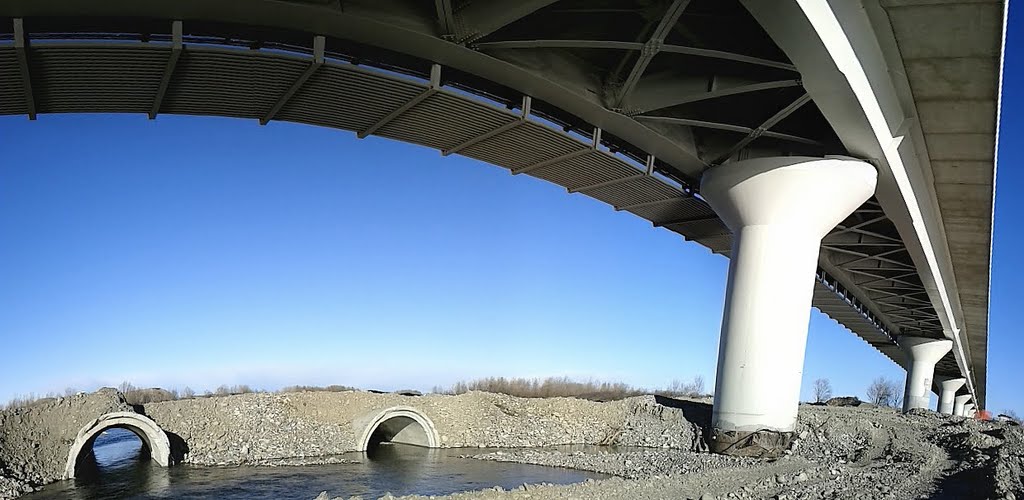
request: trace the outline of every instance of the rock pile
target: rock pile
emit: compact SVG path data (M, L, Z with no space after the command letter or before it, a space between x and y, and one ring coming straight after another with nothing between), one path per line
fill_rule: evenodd
M108 413L132 410L121 394L113 389L102 389L94 393L39 401L29 407L0 411L0 498L10 498L32 491L37 487L62 478L70 449L79 430L96 417Z
M675 413L663 414L653 397L603 403L568 398L526 399L497 394L473 392L455 396L430 395L418 397L362 392L306 392L281 394L247 394L225 397L173 401L145 405L144 412L167 432L187 444L184 462L203 465L259 464L286 458L307 457L310 461L355 450L369 417L391 407L414 406L435 424L442 447L529 447L568 444L595 444L612 442L688 448L701 441L692 424Z
M156 422L169 435L174 461L203 465L262 465L336 463L343 461L338 455L358 449L358 442L373 416L390 407L413 406L433 422L442 447L531 447L573 444L615 444L701 450L705 445L699 428L687 418L683 409L665 406L654 395L604 403L569 398L526 399L491 393L472 392L456 396L409 396L352 391L348 392L308 392L277 394L260 393L149 403L134 408ZM10 498L42 484L60 479L75 435L90 420L114 411L133 411L120 394L109 388L90 395L82 395L43 403L28 409L0 413L0 498Z
M709 403L647 396L603 403L567 398L530 399L476 392L453 396L428 395L420 397L360 392L307 392L280 394L254 394L153 403L135 407L159 424L168 434L179 460L201 465L338 463L346 460L338 455L352 450L376 414L393 407L413 407L433 422L441 446L517 448L473 457L479 459L575 468L618 476L609 479L564 486L548 485L527 486L511 491L490 490L453 495L452 499L515 498L613 498L850 499L984 498L1024 500L1024 428L1005 422L983 422L917 410L905 415L891 409L858 404L854 406L802 405L794 441L779 459L732 458L707 453L705 438L711 415ZM0 412L0 498L12 498L60 477L76 432L101 414L133 410L115 390L102 390L97 393L47 401L30 408ZM531 448L574 444L607 445L569 451Z
M576 468L617 475L621 478L564 486L541 486L507 492L486 491L452 495L451 499L580 498L804 499L876 499L958 498L1015 500L1024 497L1024 437L1021 427L1002 422L984 422L917 410L905 415L889 408L805 405L799 410L798 437L783 457L777 460L739 459L681 450L570 452L535 450L510 450L475 456L480 459Z

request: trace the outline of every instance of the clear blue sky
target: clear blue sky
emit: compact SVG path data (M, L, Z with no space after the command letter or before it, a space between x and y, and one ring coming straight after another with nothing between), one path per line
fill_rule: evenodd
M129 380L137 385L203 389L240 382L269 389L291 384L345 384L384 389L430 387L481 376L573 376L655 387L701 374L712 389L728 260L641 219L550 184L462 157L442 158L435 150L374 138L359 141L351 133L299 125L203 117L107 115L43 115L34 123L21 116L0 119L0 399L73 387L88 390ZM1024 392L1017 381L1024 340L1017 323L1017 290L1024 275L1017 263L1024 245L1015 220L1024 213L1019 116L1024 104L1014 89L1023 86L1017 31L1011 31L1006 68L993 273L989 365L989 408L1024 410ZM802 397L810 398L810 382L819 377L830 378L837 394L861 395L874 377L885 376L902 384L905 372L855 336L815 310L811 318Z

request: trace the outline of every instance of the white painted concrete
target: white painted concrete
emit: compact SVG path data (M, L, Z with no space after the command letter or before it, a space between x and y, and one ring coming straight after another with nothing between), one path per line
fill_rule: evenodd
M954 397L954 404L953 415L960 416L964 416L964 408L967 403L971 400L972 396L969 394L959 395Z
M899 112L898 98L890 94L892 82L870 77L869 72L887 78L894 72L878 50L876 34L869 24L863 24L865 9L859 4L821 0L796 0L855 97L876 140L883 179L877 197L902 236L943 326L944 335L956 342L955 356L962 374L967 378L969 391L975 393L970 356L964 347L963 330L963 312L953 272L952 262L932 184L925 167L919 163L922 154L906 129L915 127L920 118ZM866 157L879 157L872 146L869 150L848 149ZM861 37L874 41L870 50L860 43L855 49L854 44ZM816 101L818 96L811 92Z
M937 410L942 414L952 415L954 411L954 400L957 391L963 387L966 383L966 378L961 378L935 377L940 389L940 395Z
M734 234L720 344L712 426L715 431L735 431L743 433L764 429L787 432L793 430L796 418L814 279L821 238L873 194L876 180L875 168L861 161L835 158L773 157L746 160L713 167L702 177L701 194Z
M974 406L976 406L972 403L966 403L964 406L964 412L963 416L973 418L975 414L974 411Z
M391 442L433 448L439 447L440 439L437 431L431 419L415 408L406 406L396 406L375 413L354 423L355 428L363 427L362 433L357 444L357 451L367 451L374 432L380 427L387 435L387 440Z
M999 97L994 84L1000 81L994 70L965 63L1000 64L999 26L988 21L999 19L998 2L952 2L947 13L935 15L948 2L805 0L782 1L740 0L800 71L803 85L852 155L874 159L880 170L876 197L902 237L942 324L944 334L955 341L954 354L962 376L968 379L967 390L984 402L986 381L988 287L991 211L985 210L984 189L991 193L993 120L990 103ZM975 172L983 178L967 182L932 171L937 160L958 172ZM883 352L899 362L899 349L881 348ZM915 94L924 96L922 115L918 115ZM956 68L969 68L965 79L956 80ZM972 119L988 109L989 119ZM964 33L954 39L944 35L951 32ZM993 89L981 95L977 89Z
M898 342L907 357L909 368L907 374L903 406L903 412L916 408L928 409L929 405L932 382L936 363L953 348L952 340L942 340L920 337L905 337L899 337Z
M166 467L170 465L171 459L170 443L166 434L154 421L143 415L131 412L116 412L103 415L84 426L78 433L69 452L65 470L65 479L74 478L79 461L90 451L96 437L105 430L112 428L125 428L136 434L142 441L145 447L149 450L151 458L160 465Z

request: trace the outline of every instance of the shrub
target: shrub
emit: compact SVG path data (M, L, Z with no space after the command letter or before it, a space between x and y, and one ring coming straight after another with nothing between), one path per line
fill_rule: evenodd
M136 405L143 404L174 400L178 399L178 394L176 390L167 390L159 388L150 388L146 389L138 388L127 381L123 381L118 387L127 402L132 405Z
M699 396L704 394L704 377L696 376L691 382L685 383L674 381L667 389L652 391L641 388L637 388L621 382L576 381L566 377L551 377L543 379L492 377L483 378L467 382L458 382L447 388L434 386L433 393L455 395L475 391L497 393L526 398L569 397L601 401L616 400L646 394L656 394L668 396Z
M676 396L697 397L705 395L704 380L702 376L698 375L693 378L691 382L686 383L682 383L678 380L674 380L666 391L660 391L659 394L670 396Z
M348 386L334 384L325 387L323 386L316 386L296 385L284 387L277 392L281 393L310 392L345 392L358 390L357 388Z

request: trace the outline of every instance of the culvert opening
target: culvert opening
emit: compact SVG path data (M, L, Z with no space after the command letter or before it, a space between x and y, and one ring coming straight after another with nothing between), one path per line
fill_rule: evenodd
M130 469L150 466L152 461L151 454L151 449L141 432L124 426L117 426L108 428L96 434L83 446L75 465L75 478L87 481L99 481L106 475L130 473Z
M369 420L369 424L365 428L359 443L359 451L364 451L371 455L391 445L407 445L425 448L437 448L439 444L439 439L432 421L416 409L404 407L397 407L382 411Z
M65 478L94 478L109 471L130 469L137 470L147 469L153 464L165 467L171 465L170 446L166 433L153 421L146 416L130 412L117 412L103 415L85 425L79 432L68 453L68 459L65 469Z
M398 416L381 422L371 434L368 444L367 451L373 451L382 444L399 444L430 447L430 441L427 435L427 431L414 419L410 417Z

